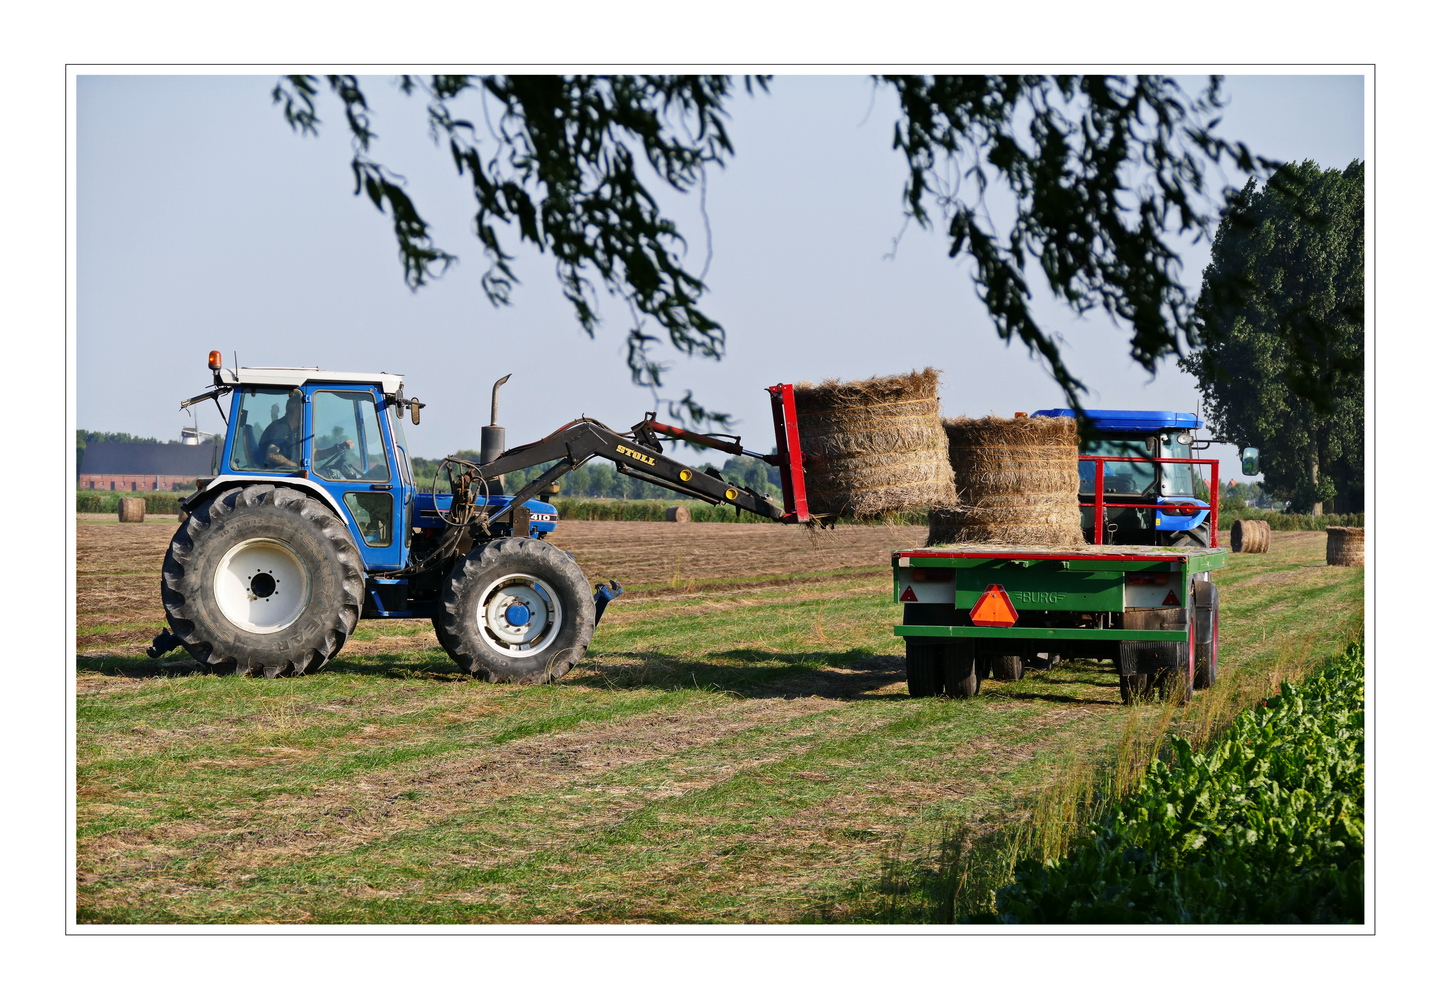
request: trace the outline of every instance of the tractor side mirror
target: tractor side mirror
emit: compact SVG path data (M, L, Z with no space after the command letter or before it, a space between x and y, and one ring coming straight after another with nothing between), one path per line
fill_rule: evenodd
M410 412L412 423L416 425L420 424L420 411L424 404L420 403L417 397L412 397L408 404Z
M1254 476L1260 474L1259 460L1259 453L1257 448L1244 448L1241 455L1242 467L1242 473L1247 476Z

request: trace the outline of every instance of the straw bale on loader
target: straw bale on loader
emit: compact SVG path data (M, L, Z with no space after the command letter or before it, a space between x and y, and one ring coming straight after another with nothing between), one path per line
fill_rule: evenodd
M1076 422L1070 418L1032 418L1020 415L1013 419L995 417L946 419L943 424L948 440L949 459L954 472L957 498L953 504L938 504L930 510L928 546L958 543L991 543L1021 545L1085 546L1077 497L1079 490L1078 460L1079 448Z
M810 507L813 512L873 520L902 510L955 502L955 493L937 395L939 373L931 367L919 372L850 382L799 383L793 389Z

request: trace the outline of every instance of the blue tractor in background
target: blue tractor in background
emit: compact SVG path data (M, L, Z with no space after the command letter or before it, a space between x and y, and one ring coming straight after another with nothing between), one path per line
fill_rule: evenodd
M544 499L558 493L560 477L594 457L613 461L619 472L694 497L788 523L808 520L790 385L770 387L777 428L777 454L759 455L741 449L738 438L721 439L658 423L652 413L625 433L588 418L575 419L539 441L507 450L496 416L500 378L491 392L491 423L481 429L481 462L448 456L431 484L415 483L403 418L419 423L421 402L405 395L401 375L325 371L317 368L224 368L217 350L209 355L213 387L181 405L213 400L228 428L215 472L182 502L182 519L162 565L161 595L169 625L150 646L153 657L179 647L209 667L270 677L311 672L339 652L361 618L431 618L440 644L458 664L490 681L545 682L562 676L583 656L604 608L621 590L615 580L592 588L572 556L547 541L557 524L557 509ZM661 437L680 440L780 465L785 508L748 488L723 481L714 468L691 465L662 454ZM508 492L503 484L506 475L530 481Z
M1216 442L1195 438L1203 425L1197 414L1169 411L1089 410L1090 425L1081 438L1079 468L1083 531L1091 543L1212 547L1207 520L1211 501L1200 497L1200 488L1209 486L1195 475L1194 453ZM1104 458L1100 490L1104 537L1096 538L1096 457ZM1242 466L1246 475L1258 475L1258 453L1252 447L1242 450ZM1031 417L1076 417L1074 409L1049 409L1032 412Z

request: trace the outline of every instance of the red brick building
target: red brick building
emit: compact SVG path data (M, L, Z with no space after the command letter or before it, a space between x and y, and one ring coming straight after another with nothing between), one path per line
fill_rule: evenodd
M200 445L100 442L88 444L79 469L78 488L82 490L163 491L191 488L195 479L215 474L214 464L218 458L218 444L205 440Z

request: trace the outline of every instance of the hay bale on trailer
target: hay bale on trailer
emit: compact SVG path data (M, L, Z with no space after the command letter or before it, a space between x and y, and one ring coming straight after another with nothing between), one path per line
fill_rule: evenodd
M1270 525L1265 520L1251 519L1237 519L1231 527L1231 548L1234 553L1268 553L1270 544Z
M1327 527L1327 565L1344 566L1364 566L1364 527Z
M990 417L976 419L954 418L943 421L958 495L955 504L934 506L929 515L930 532L927 545L974 543L1055 546L1086 546L1077 499L1080 485L1078 471L1079 444L1076 422L1070 418L1034 418L1018 415L1013 419Z
M864 519L880 518L902 510L954 502L955 492L937 394L939 373L931 367L923 371L853 382L830 380L817 385L802 383L795 386L794 394L809 503L813 512Z

